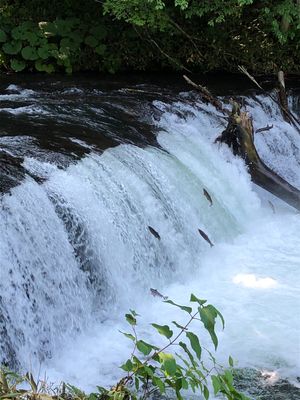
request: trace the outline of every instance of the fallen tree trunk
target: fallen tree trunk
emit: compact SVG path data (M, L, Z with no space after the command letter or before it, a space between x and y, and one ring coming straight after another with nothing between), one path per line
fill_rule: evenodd
M296 209L300 211L300 191L294 187L273 171L261 160L255 147L254 140L254 135L252 121L247 112L242 112L238 103L231 101L232 109L231 113L220 104L220 101L213 96L208 90L184 77L186 81L199 91L204 101L211 103L219 111L228 116L228 123L226 128L215 141L225 143L232 149L233 153L243 158L248 166L252 181L259 186L271 193Z
M220 142L225 142L228 146L232 148L234 154L243 158L248 166L252 181L259 186L263 188L290 205L300 211L300 191L286 181L275 172L270 169L260 158L255 147L253 137L253 128L251 119L246 112L240 112L238 113L232 113L229 118L228 125L217 140Z

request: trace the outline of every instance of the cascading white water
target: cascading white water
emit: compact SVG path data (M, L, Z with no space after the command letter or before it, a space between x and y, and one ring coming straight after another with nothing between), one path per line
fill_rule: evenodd
M117 367L130 355L130 346L118 331L127 329L122 316L130 306L142 315L141 332L146 338L152 336L148 322L166 322L180 319L178 312L150 296L149 287L155 287L177 302L186 303L191 292L205 298L218 307L225 317L226 329L220 335L219 359L224 362L230 354L239 361L239 365L271 370L294 381L299 374L300 346L299 296L300 271L300 219L295 210L272 198L276 211L274 215L267 201L271 196L253 187L243 161L231 155L229 148L212 143L223 128L214 111L208 106L181 101L174 104L154 103L162 112L157 140L161 148L148 147L142 148L126 144L107 150L101 155L93 152L65 170L29 157L24 160L25 169L48 179L41 185L29 178L2 197L0 225L0 255L1 265L0 302L9 337L17 358L25 368L33 364L36 369L40 358L51 354L52 360L43 360L42 369L47 370L51 379L68 381L84 388L113 383L121 374ZM257 135L256 142L264 160L296 186L300 187L300 136L285 123L280 122L274 103L263 109L253 100L247 99L258 128L273 122L273 132ZM204 230L215 245L212 249L198 233L198 228ZM203 194L204 187L214 200L212 208ZM159 232L161 240L157 240L148 230L149 225ZM200 333L203 341L207 341L205 334Z

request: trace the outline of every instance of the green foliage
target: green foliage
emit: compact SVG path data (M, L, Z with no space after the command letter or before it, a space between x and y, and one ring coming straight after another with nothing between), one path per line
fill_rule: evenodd
M103 42L106 38L107 33L105 27L100 21L91 27L77 18L70 18L68 19L57 19L51 22L46 21L44 22L34 23L30 21L23 22L16 26L6 25L5 28L0 30L0 47L9 62L10 68L16 72L26 69L48 72L49 73L62 70L70 74L76 66L81 54L87 48L91 48L94 57L100 60L104 57L106 50L106 46Z
M249 400L246 396L240 393L235 389L233 379L233 359L229 357L229 368L225 369L219 365L210 351L201 346L198 335L191 330L191 324L196 323L202 323L202 327L209 333L216 348L217 346L215 327L216 320L219 319L224 328L224 321L222 315L216 308L195 296L191 295L190 303L197 303L196 310L189 306L181 306L169 300L163 302L179 308L188 315L186 323L183 327L174 321L177 331L173 332L168 325L159 325L153 322L151 325L163 339L161 346L151 344L138 337L137 333L138 319L139 315L132 309L125 317L133 333L120 332L133 342L133 350L129 359L120 368L127 373L114 387L109 388L97 387L98 392L87 394L76 387L68 384L63 384L55 389L48 387L45 381L36 381L31 374L19 375L4 368L0 369L0 399L4 399L51 400L144 400L153 396L166 394L178 400L183 400L184 392L188 390L208 400L212 390L215 395L220 395L229 400ZM204 350L207 355L205 359L202 354Z
M179 16L188 19L198 17L204 19L202 22L212 26L226 22L230 24L230 20L234 19L235 22L241 18L252 14L255 18L259 18L267 30L274 33L277 38L282 42L286 41L290 37L294 38L296 31L299 31L300 17L300 3L294 0L265 1L263 7L259 4L255 4L254 0L194 0L190 1L186 0L174 0L173 3L161 0L124 0L121 2L117 0L106 0L104 3L104 12L112 14L117 18L138 26L146 26L151 29L156 28L160 30L165 30L167 26L172 27L174 17ZM284 18L288 24L292 26L284 32L282 28L282 18Z
M0 368L0 399L12 399L16 400L20 399L53 400L53 396L47 393L47 388L44 381L36 381L31 373L27 373L24 375L18 374L9 370L5 368Z
M24 60L11 59L10 64L11 68L16 72L20 72L24 70L26 68L26 64Z
M253 0L177 0L171 1L155 0L105 0L103 8L105 13L109 14L134 26L139 30L141 36L160 51L162 57L174 67L182 66L209 70L219 68L231 69L238 64L243 64L253 71L264 72L272 72L282 68L288 71L299 71L300 13L300 2L293 0L285 0L257 2Z
M300 72L300 4L298 0L259 1L249 0L114 0L76 2L72 0L54 0L50 2L45 0L0 0L0 68L19 71L22 65L22 70L49 72L64 71L68 73L81 70L93 70L113 73L120 70L136 70L187 69L202 72L219 69L237 71L237 65L244 65L249 71L261 73L277 72L279 68L289 72Z
M215 327L218 318L224 329L224 319L220 312L213 306L192 294L190 299L191 303L196 303L196 310L189 306L182 306L175 303L171 300L164 301L164 303L180 308L183 312L188 314L187 323L183 326L173 320L178 332L173 332L168 325L161 325L154 323L150 324L160 335L167 339L167 344L165 340L160 347L146 342L137 337L137 314L132 310L125 317L132 329L132 333L122 333L133 342L133 350L130 358L120 367L128 374L111 389L101 388L101 394L105 400L120 399L118 400L132 399L132 400L149 398L155 394L167 394L180 400L183 398L184 391L189 390L197 394L201 394L205 399L209 399L211 386L215 396L219 394L230 400L246 400L246 397L234 388L232 371L233 359L229 356L229 368L225 369L218 364L215 358L209 350L202 348L198 335L190 329L193 322L201 322L203 327L209 334L216 349L218 344ZM208 362L202 355L202 349L207 354Z
M173 336L173 331L168 327L170 326L164 325L160 325L153 323L152 326L162 335L169 339Z
M6 42L7 38L7 36L4 30L0 29L0 42Z

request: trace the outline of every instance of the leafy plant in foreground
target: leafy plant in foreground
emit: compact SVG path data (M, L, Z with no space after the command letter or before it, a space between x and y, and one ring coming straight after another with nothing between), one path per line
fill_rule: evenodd
M219 319L224 329L224 319L220 312L212 305L192 294L190 298L191 306L175 304L171 299L163 302L180 309L187 315L187 321L184 325L172 320L173 327L152 323L151 326L163 337L164 343L160 346L152 344L138 337L137 330L137 320L139 315L132 309L125 317L133 332L120 332L133 343L133 349L130 357L121 367L127 374L115 386L109 389L98 386L98 393L86 394L76 387L68 384L63 384L58 388L53 388L44 381L35 381L32 374L20 375L3 368L0 371L0 399L53 400L143 400L156 395L164 396L167 394L179 400L191 397L186 390L199 394L206 400L211 396L211 386L215 395L221 395L229 400L247 400L246 396L238 392L234 387L232 370L233 360L229 356L229 368L225 369L219 365L211 352L200 344L198 335L191 330L192 323L199 322L207 330L216 351L218 344L218 340L215 330L216 321ZM204 360L203 353L207 354L208 361Z
M191 330L191 324L197 321L201 323L209 334L216 351L218 344L218 340L215 330L216 319L220 320L224 329L224 319L220 312L212 305L192 294L190 300L196 307L186 306L177 304L170 300L163 302L179 308L188 315L186 324L182 325L175 321L171 322L174 326L151 324L158 333L166 339L166 343L158 347L139 338L137 334L137 320L139 316L133 309L125 316L132 329L132 333L122 332L127 338L133 342L133 350L131 356L121 367L128 375L123 378L111 389L99 388L104 398L117 400L130 399L146 399L156 393L163 395L168 392L179 400L183 399L183 391L188 390L201 395L207 400L210 395L209 386L211 382L215 396L222 393L228 400L244 400L248 398L234 389L232 372L233 360L229 357L229 369L224 370L218 363L210 351L202 346L196 333ZM205 363L202 356L204 351L208 354L209 366Z

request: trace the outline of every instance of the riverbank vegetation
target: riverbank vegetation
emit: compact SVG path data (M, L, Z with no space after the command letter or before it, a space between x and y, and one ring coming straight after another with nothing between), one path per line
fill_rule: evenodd
M261 1L253 0L167 0L107 0L101 1L89 0L79 3L73 0L52 1L38 0L0 0L0 70L5 71L33 71L48 72L63 71L67 73L89 70L113 73L118 71L179 69L200 72L216 70L236 71L239 64L256 73L270 73L282 70L291 73L300 73L300 0Z
M121 332L126 338L132 342L132 353L126 362L120 367L126 375L114 386L110 388L97 387L97 392L87 394L76 387L68 384L53 387L46 379L35 379L31 373L24 375L18 374L5 368L0 369L0 399L27 400L130 400L145 399L169 396L181 400L185 397L189 398L192 392L206 400L210 399L210 394L220 395L229 400L247 400L247 397L235 389L233 375L234 361L229 357L229 365L227 369L219 365L213 353L201 344L197 331L192 331L191 326L196 323L200 323L209 336L216 351L218 346L218 339L215 328L218 319L224 330L224 320L222 314L212 305L192 294L189 305L179 305L166 298L163 302L167 305L178 308L183 312L184 322L172 321L172 326L153 323L151 325L158 335L154 344L146 341L139 337L138 328L138 320L140 316L132 309L125 317L131 329L131 332Z

